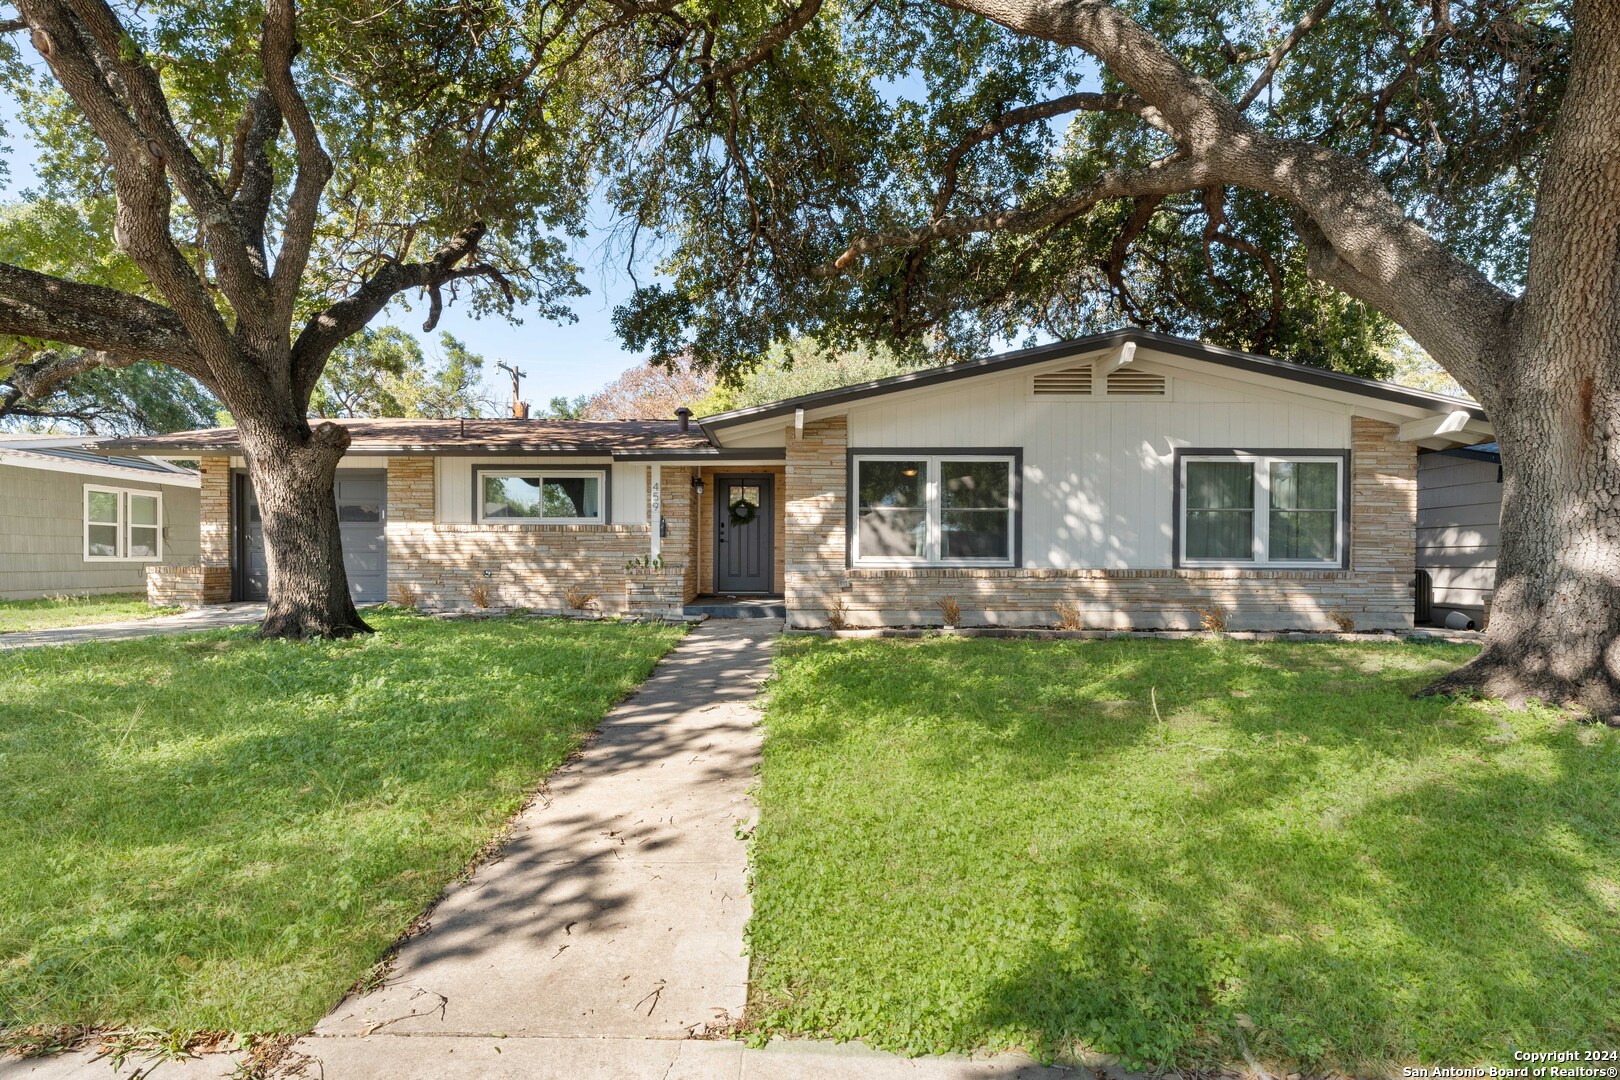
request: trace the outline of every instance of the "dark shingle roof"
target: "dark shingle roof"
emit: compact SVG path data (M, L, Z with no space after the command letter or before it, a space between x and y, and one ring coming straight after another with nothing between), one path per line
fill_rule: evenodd
M696 424L683 434L676 420L600 421L504 418L500 419L341 419L330 421L346 428L351 436L350 454L471 453L568 453L599 456L704 450L709 444ZM145 454L190 453L235 453L241 450L236 428L218 428L98 442L95 447L103 451L127 451Z

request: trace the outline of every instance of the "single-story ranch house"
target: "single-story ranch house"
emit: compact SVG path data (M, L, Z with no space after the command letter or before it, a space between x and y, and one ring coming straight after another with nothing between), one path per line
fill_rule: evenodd
M570 589L597 594L605 611L668 615L706 594L780 596L790 627L824 626L836 610L852 625L938 624L940 600L956 598L966 624L1051 625L1058 601L1074 602L1095 628L1197 628L1201 609L1222 609L1228 628L1330 628L1339 612L1364 629L1412 626L1419 451L1486 442L1492 433L1478 404L1131 329L1000 355L703 418L609 422L541 420L355 420L337 491L351 578L360 599L382 599L406 585L430 608L465 608L482 585L496 605L562 609ZM211 603L263 594L265 571L255 508L232 428L104 442L102 448L202 459L201 561L169 583L179 599Z
M82 437L55 435L17 435L0 438L0 599L33 599L50 595L145 591L149 567L195 564L198 560L199 477L196 472L163 461L134 456L98 454L81 448Z

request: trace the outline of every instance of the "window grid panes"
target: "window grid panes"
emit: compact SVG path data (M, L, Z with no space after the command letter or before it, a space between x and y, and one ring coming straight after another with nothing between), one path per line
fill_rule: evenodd
M499 473L485 472L480 474L479 520L489 522L602 522L603 475L599 473L547 473L525 472Z
M1342 560L1343 460L1339 458L1312 458L1303 455L1297 458L1234 456L1184 458L1182 480L1182 558L1189 563L1241 563L1255 565L1338 565Z
M162 514L160 493L134 490L85 486L83 558L88 561L157 561L162 557Z
M892 457L858 456L854 462L855 539L853 552L856 563L877 564L890 563L1010 565L1013 555L1015 518L1014 461L1007 457L896 456Z

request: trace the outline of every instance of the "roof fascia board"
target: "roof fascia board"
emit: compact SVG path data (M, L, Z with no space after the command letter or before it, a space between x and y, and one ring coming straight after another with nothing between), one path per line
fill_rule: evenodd
M199 474L188 472L162 472L130 468L122 466L48 457L46 455L0 447L0 465L54 472L149 483L156 485L199 488L201 483Z
M1470 402L1332 372L1303 365L1219 348L1139 329L1128 329L1031 348L940 368L935 368L702 418L704 430L728 428L792 413L795 409L820 410L858 400L1073 357L1097 351L1122 348L1128 341L1155 352L1253 374L1270 375L1287 382L1422 411L1459 407L1483 420L1484 408Z

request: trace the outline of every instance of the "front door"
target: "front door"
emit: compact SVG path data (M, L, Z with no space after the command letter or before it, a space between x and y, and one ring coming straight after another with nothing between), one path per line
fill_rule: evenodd
M771 593L773 584L773 522L774 506L772 477L768 476L718 476L716 480L716 579L716 591L720 593Z

